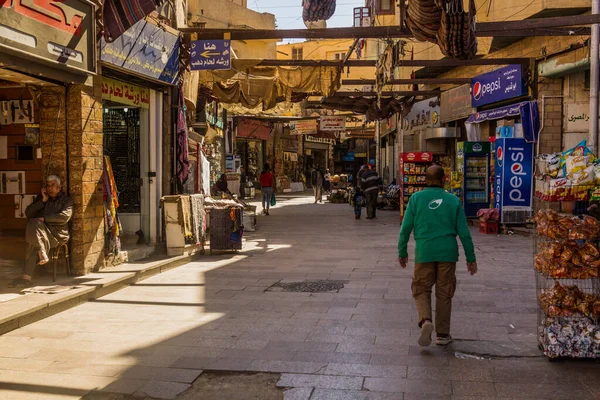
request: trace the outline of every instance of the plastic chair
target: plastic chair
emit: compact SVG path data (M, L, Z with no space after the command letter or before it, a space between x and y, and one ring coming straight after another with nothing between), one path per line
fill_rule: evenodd
M69 245L68 241L52 249L53 271L53 282L56 282L56 277L58 264L58 260L62 249L63 250L63 254L65 261L67 269L67 275L72 277L70 263Z

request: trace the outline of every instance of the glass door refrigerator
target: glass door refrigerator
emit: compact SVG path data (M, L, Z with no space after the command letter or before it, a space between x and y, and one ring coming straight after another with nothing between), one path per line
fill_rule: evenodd
M462 161L459 165L459 171L463 176L462 200L466 216L469 218L473 218L477 216L477 212L481 209L486 209L490 207L490 142L461 142L457 144L457 159Z

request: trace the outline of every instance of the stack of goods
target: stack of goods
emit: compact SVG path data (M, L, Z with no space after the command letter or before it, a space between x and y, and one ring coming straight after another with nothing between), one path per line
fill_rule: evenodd
M600 326L588 318L580 318L576 319L566 318L547 318L539 330L539 340L543 345L543 349L546 356L553 358L562 357L585 358L600 358Z
M573 148L562 153L538 155L536 170L536 187L535 196L545 201L586 201L590 199L595 187L600 185L600 165L594 154L586 146L585 140Z
M583 279L598 278L600 269L600 253L595 243L591 242L583 242L572 240L566 241L552 241L539 243L539 251L535 258L535 269L549 277L557 279Z
M463 0L411 0L407 6L406 15L406 24L417 40L430 42L439 45L441 52L448 57L462 59L471 59L477 54L477 39L475 33L475 18L476 10L474 0L469 0L469 11L465 12Z
M338 203L336 204L347 203L348 201L348 193L347 191L343 189L338 189L340 190L334 190L329 197L329 201L332 203Z
M541 210L536 214L537 231L538 235L545 238L552 239L589 240L596 240L600 234L600 222L596 219L587 215L581 218L567 214L561 214L551 210Z
M600 296L595 294L585 293L576 286L563 286L557 280L553 287L549 289L542 290L538 296L540 307L547 317L589 317L593 319L600 319Z

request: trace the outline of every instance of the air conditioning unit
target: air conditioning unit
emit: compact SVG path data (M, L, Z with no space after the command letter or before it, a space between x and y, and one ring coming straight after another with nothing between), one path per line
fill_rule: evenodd
M369 7L358 7L354 9L354 27L368 27L372 26L371 12Z

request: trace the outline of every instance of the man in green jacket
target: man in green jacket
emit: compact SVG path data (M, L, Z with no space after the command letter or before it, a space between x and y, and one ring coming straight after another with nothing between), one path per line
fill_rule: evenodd
M436 345L446 345L451 343L450 326L452 300L456 287L456 264L459 254L456 236L460 237L466 256L468 270L472 276L477 272L477 267L473 243L462 206L458 198L444 190L444 169L439 166L430 166L427 171L427 188L411 197L407 207L400 231L398 246L399 262L402 268L406 268L408 260L407 244L413 231L416 243L414 275L412 285L412 290L420 320L419 325L421 332L418 342L420 346L429 346L431 342L431 335L433 331L431 299L432 287L436 285L436 309L435 330L437 335Z

